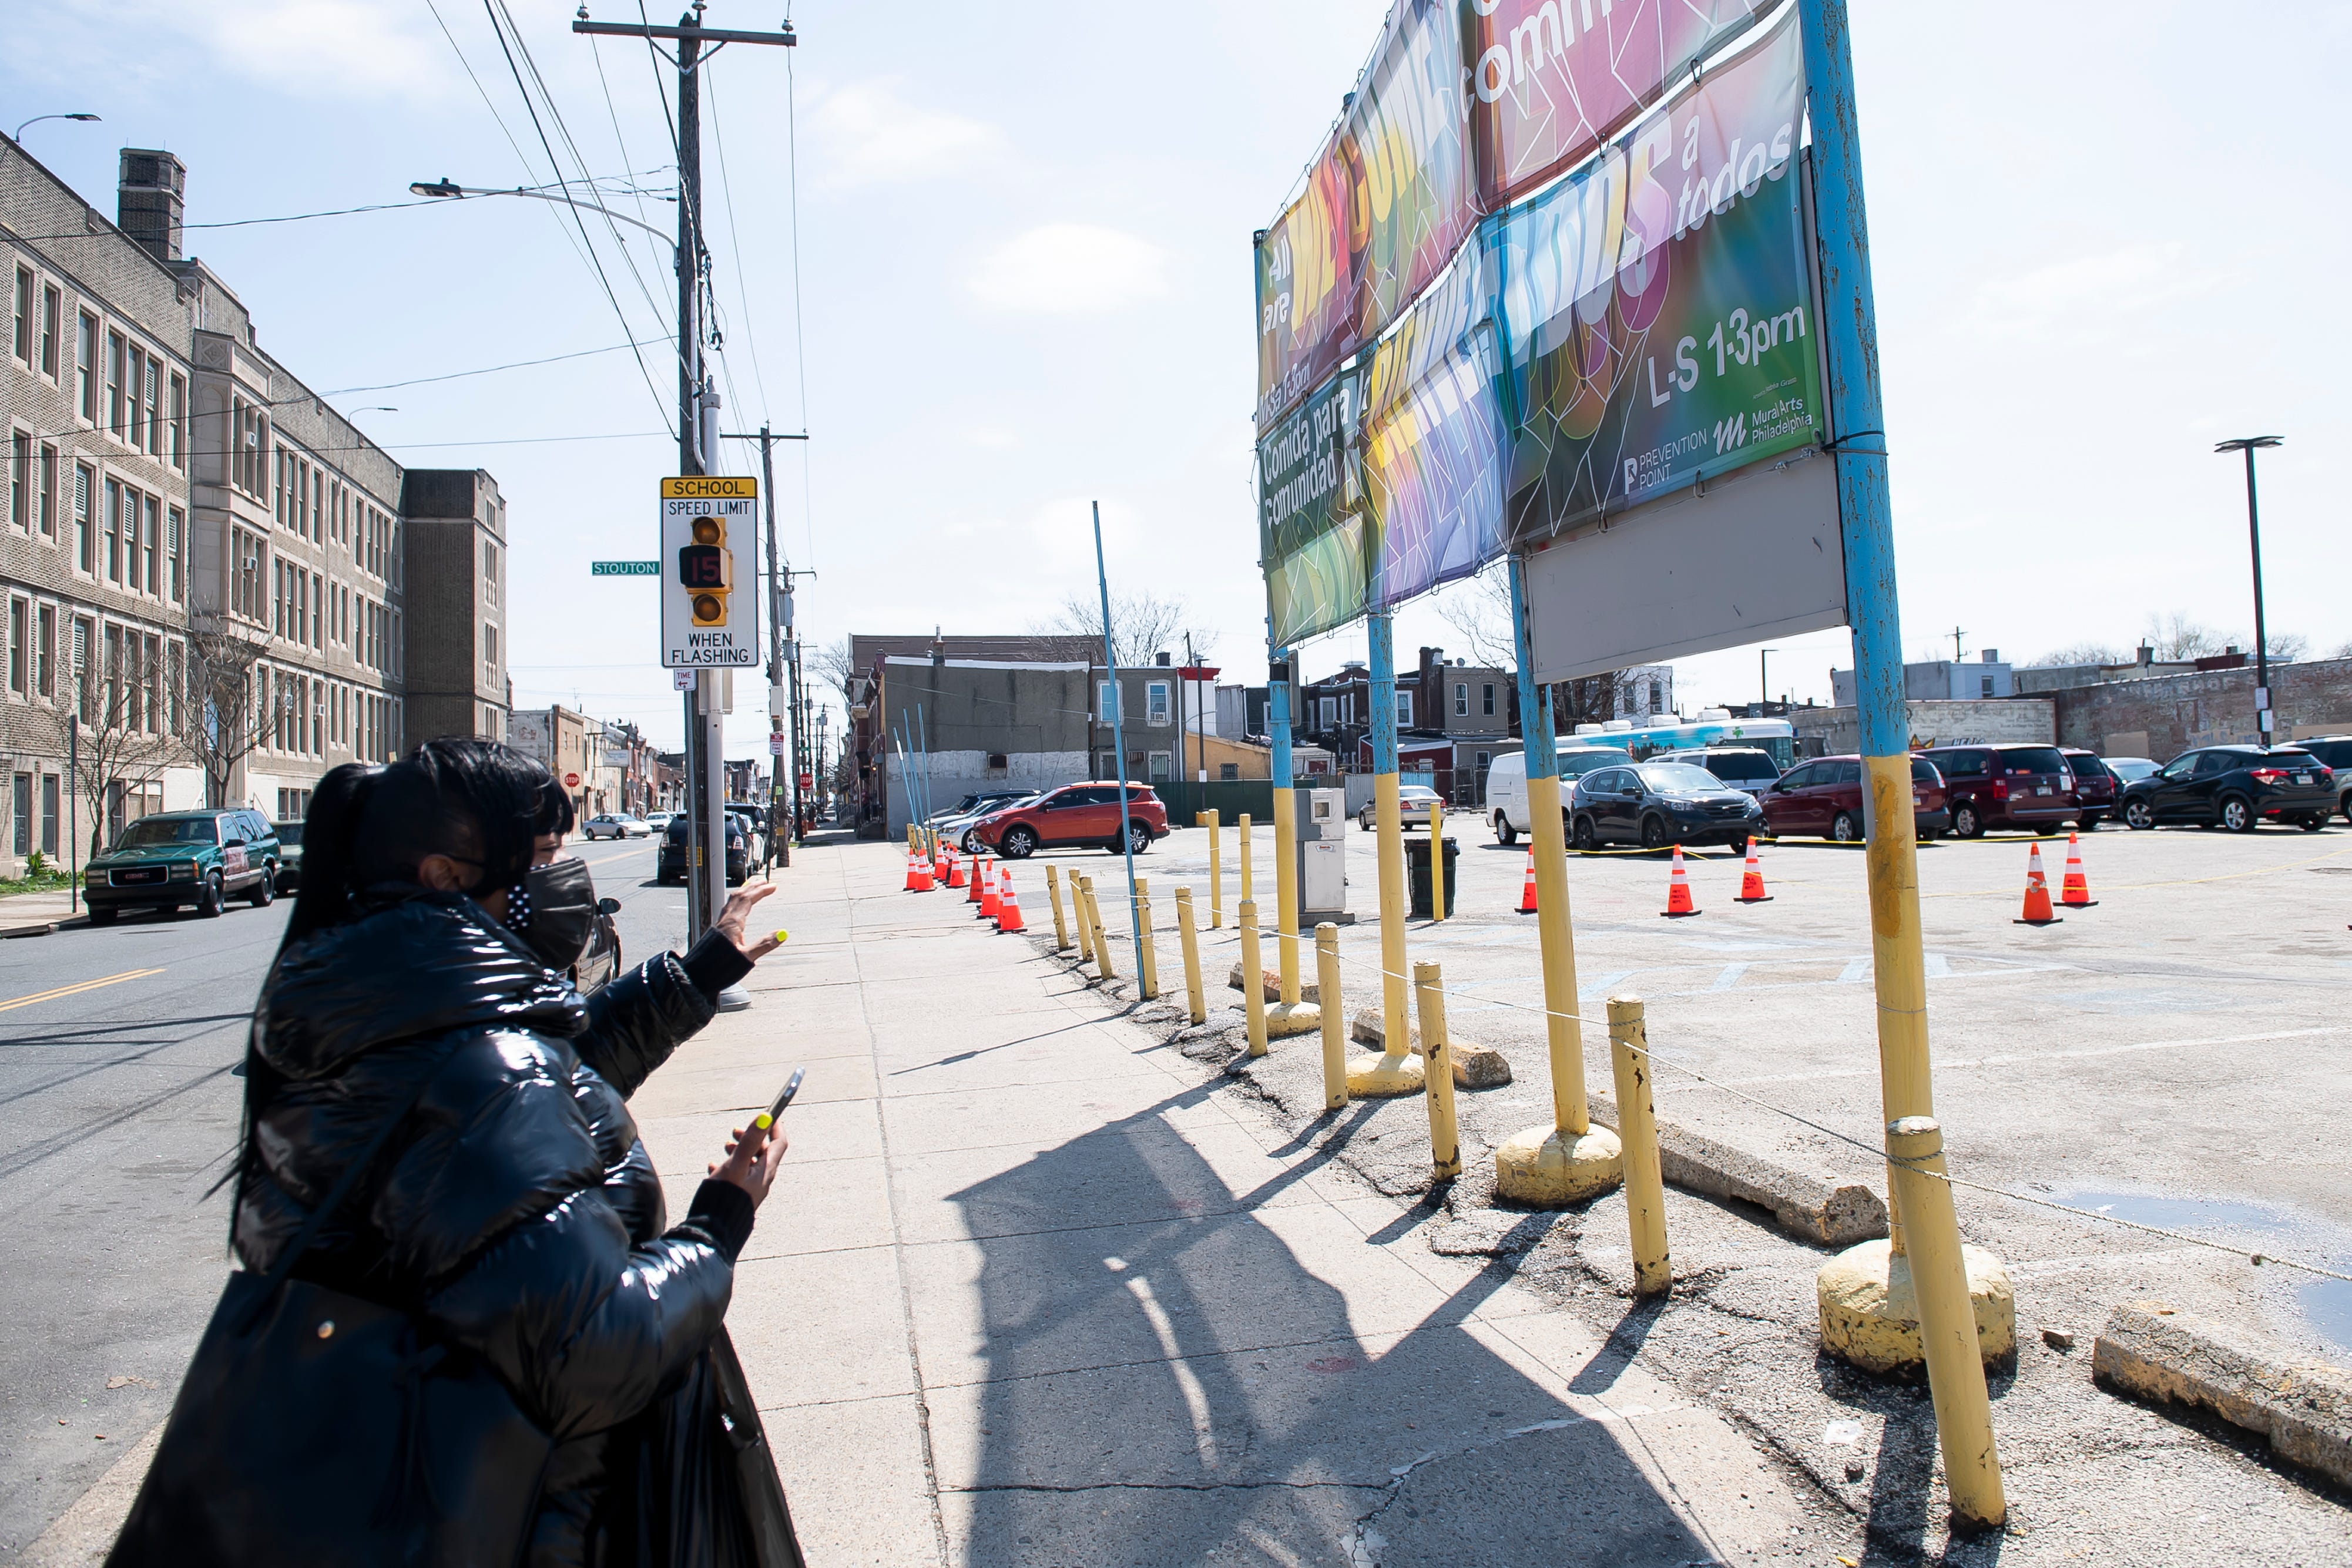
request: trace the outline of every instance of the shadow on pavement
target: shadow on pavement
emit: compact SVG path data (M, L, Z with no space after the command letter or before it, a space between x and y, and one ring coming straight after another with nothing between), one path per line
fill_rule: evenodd
M954 1194L980 1251L983 1345L974 1452L941 1451L941 1474L972 1477L970 1490L942 1493L950 1529L971 1564L1358 1563L1412 1564L1678 1564L1728 1555L1688 1529L1622 1445L1642 1443L1622 1422L1588 1420L1491 1350L1463 1320L1509 1275L1497 1266L1450 1297L1368 1239L1339 1208L1316 1198L1264 1207L1306 1176L1307 1167L1281 1167L1241 1201L1260 1207L1218 1213L1235 1187L1170 1124L1205 1114L1204 1094L1188 1092ZM1285 1236L1297 1238L1347 1293L1306 1265Z

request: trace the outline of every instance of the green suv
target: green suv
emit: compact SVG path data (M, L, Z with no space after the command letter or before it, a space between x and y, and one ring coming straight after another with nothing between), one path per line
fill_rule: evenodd
M207 918L221 915L226 897L241 894L256 908L268 906L276 898L281 850L278 837L268 821L257 811L236 809L169 812L147 816L127 825L108 852L89 862L84 889L91 925L110 925L124 908L152 908L168 913L185 904Z

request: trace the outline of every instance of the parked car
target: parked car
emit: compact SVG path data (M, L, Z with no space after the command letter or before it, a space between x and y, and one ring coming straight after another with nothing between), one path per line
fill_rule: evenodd
M1129 843L1121 842L1120 784L1115 781L1086 781L1046 791L1030 800L1002 809L980 820L970 831L981 846L1010 860L1024 859L1040 848L1103 847L1117 854L1130 846L1139 854L1169 831L1164 805L1146 784L1125 784Z
M2293 743L2311 754L2332 771L2338 789L2337 807L2347 821L2352 821L2352 736L2332 736L2305 739Z
M1418 825L1426 826L1430 807L1443 804L1443 797L1432 788L1420 785L1401 785L1399 790L1400 808L1405 828ZM1376 800L1368 799L1356 815L1361 831L1370 831L1376 824Z
M600 899L588 946L569 974L574 984L583 994L593 992L617 977L622 962L622 948L613 916L622 908L618 900L608 896Z
M653 827L647 821L626 814L604 813L591 818L582 824L582 836L587 840L610 839L615 840L650 835Z
M279 842L279 861L276 879L277 891L282 894L299 890L302 852L301 844L304 823L298 820L273 822L271 827Z
M968 792L953 804L932 812L923 825L940 830L951 819L966 819L976 818L1012 801L1035 794L1035 790L1007 787Z
M967 853L978 852L980 846L971 829L983 817L1035 799L1041 792L1034 789L1001 793L993 792L965 797L977 803L968 809L934 817L930 824L942 841Z
M1763 810L1755 799L1693 764L1651 762L1591 769L1578 778L1570 795L1570 839L1577 850L1591 850L1609 841L1631 841L1654 850L1670 843L1744 845L1765 830Z
M2107 770L2117 781L2118 792L2123 786L2151 775L2157 771L2158 766L2153 759L2133 757L2105 757L2102 760Z
M1779 779L1782 771L1769 751L1751 746L1724 747L1678 749L1656 754L1647 760L1664 762L1683 762L1704 768L1728 785L1761 800L1765 791Z
M754 862L765 859L765 846L769 832L767 810L764 806L745 802L729 802L725 809L730 820L740 826L745 836L749 859Z
M1487 776L1487 809L1497 840L1507 847L1516 842L1518 833L1533 831L1528 808L1525 749L1505 751L1494 757ZM1574 779L1595 768L1622 765L1631 760L1625 749L1612 747L1570 746L1557 750L1559 775L1565 789ZM1563 792L1562 810L1564 831L1569 819L1568 798Z
M1774 837L1816 835L1838 842L1859 842L1864 838L1866 823L1862 758L1857 755L1817 758L1796 765L1767 789L1759 800L1770 831ZM1948 829L1950 817L1944 780L1931 762L1916 754L1910 758L1916 832L1922 838L1938 837Z
M678 813L663 810L647 813L644 820L651 831L657 832L665 831L672 821Z
M675 816L662 836L656 854L656 883L687 883L691 866L690 821L685 814ZM728 819L726 843L726 880L730 884L740 883L748 877L751 860L748 839L731 812Z
M2177 757L2150 777L2126 786L2122 795L2122 815L2129 827L2142 831L2165 823L2191 823L2251 832L2265 817L2317 831L2339 803L2337 777L2315 753L2299 746L2236 746L2197 748Z
M1922 752L1943 778L1951 811L1950 831L1958 838L1972 839L1993 828L2039 832L2053 831L2080 813L2073 794L2073 778L2057 747L2033 744L1993 744L1929 747Z
M84 894L91 925L110 925L125 908L151 908L169 913L184 904L206 918L219 916L229 896L243 896L257 909L275 902L281 844L270 822L256 810L231 809L157 813L128 824L110 847L87 866Z
M2078 810L2076 824L2081 831L2089 831L2113 813L2122 782L2106 769L2102 759L2087 749L2061 747L2061 753L2074 781L2071 787Z

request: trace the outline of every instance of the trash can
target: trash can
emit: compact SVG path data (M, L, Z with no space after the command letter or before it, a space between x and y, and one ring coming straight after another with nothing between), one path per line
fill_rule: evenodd
M1425 837L1404 841L1412 916L1432 918L1433 912L1430 877L1430 841ZM1444 839L1445 915L1449 919L1454 915L1459 883L1456 865L1459 851L1458 842L1450 837Z

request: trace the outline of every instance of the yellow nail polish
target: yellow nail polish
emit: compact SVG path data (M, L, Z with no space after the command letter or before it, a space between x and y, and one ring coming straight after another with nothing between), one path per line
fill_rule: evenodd
M773 932L773 939L780 945L783 944L788 941L789 935L788 931L780 928Z
M772 1124L772 1118L766 1113L762 1113L755 1119L754 1127L759 1130L765 1130Z

